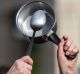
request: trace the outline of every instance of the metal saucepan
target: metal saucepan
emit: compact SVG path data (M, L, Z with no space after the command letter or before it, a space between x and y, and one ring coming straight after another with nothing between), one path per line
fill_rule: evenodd
M21 32L25 35L28 41L30 41L31 37L33 36L33 32L34 32L30 25L31 18L34 13L39 10L45 11L44 12L46 16L46 22L44 26L42 27L44 28L39 29L41 30L36 31L35 35L34 42L38 43L42 43L48 41L49 40L56 44L57 46L60 42L60 38L56 35L56 24L55 13L51 7L46 3L41 1L35 1L31 2L28 4L23 5L18 12L16 18L16 24L18 28L20 31ZM74 58L77 56L72 55L68 56L73 59Z
M35 2L31 2L28 4L23 5L18 12L16 18L16 23L19 30L26 36L27 40L31 41L29 39L31 36L32 38L33 32L33 30L30 26L30 21L31 17L35 11L36 12L38 10L43 10L45 13L47 17L46 21L47 19L47 21L44 27L36 32L35 37L35 43L42 43L46 41L49 41L43 37L45 37L48 33L49 33L50 29L51 31L54 26L55 28L54 30L56 31L56 27L55 22L56 24L55 15L51 7L47 4L43 2L39 1L33 1Z

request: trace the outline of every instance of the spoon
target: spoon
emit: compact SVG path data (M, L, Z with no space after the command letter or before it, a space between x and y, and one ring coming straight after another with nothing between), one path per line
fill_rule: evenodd
M42 29L46 22L46 16L44 11L43 10L39 10L35 12L34 13L31 18L30 23L30 25L33 30L33 35L30 42L29 46L27 50L27 53L26 54L30 56L32 49L35 35L36 31L40 30L41 29Z

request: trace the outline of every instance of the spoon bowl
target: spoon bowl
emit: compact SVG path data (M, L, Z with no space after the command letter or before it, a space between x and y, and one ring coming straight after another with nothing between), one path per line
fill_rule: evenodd
M43 25L44 26L46 22L46 18L45 11L41 10L36 11L33 15L32 15L30 23L31 28L35 31L37 31L41 29L42 27L43 29Z

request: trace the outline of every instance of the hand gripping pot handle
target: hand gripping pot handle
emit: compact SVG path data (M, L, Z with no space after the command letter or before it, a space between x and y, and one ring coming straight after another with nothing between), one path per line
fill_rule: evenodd
M61 41L59 37L54 33L52 33L48 38L49 40L57 45L59 45L60 41ZM69 59L72 60L76 58L77 54L72 54L68 55L64 55ZM64 50L66 50L65 47Z

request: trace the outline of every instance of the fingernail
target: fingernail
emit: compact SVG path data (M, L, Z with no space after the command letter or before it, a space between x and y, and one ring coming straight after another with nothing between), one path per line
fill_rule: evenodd
M64 35L63 38L67 39L69 37L66 35Z
M64 51L67 51L69 47L68 46L64 46Z

